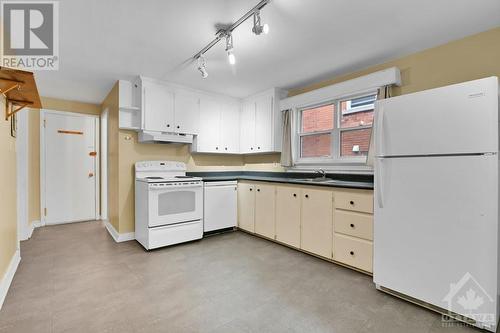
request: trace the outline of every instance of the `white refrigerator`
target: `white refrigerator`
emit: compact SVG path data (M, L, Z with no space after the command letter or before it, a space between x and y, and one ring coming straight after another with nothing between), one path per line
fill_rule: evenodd
M498 146L499 138L499 89L497 76L377 101L374 128L375 163L374 168L374 281L378 289L469 322L476 326L495 332L499 316L499 224L499 180Z

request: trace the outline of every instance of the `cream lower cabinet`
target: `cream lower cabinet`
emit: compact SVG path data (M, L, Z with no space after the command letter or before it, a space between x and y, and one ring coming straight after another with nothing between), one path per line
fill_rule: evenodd
M308 187L302 189L301 202L301 241L300 248L306 251L328 258L332 258L333 246L333 194L332 190L315 189Z
M369 190L347 189L339 189L335 191L334 230L334 238L333 242L334 250L334 254L333 259L344 264L369 272L373 272L373 191Z
M301 188L293 186L280 185L276 187L276 240L291 246L298 248L300 247L301 210Z
M258 183L255 186L255 233L266 237L274 239L275 237L275 200L276 196L275 193L276 189L275 185Z
M255 185L251 183L247 183L240 182L238 185L237 195L238 217L238 227L242 229L253 233L255 230Z
M368 190L333 188L314 186L288 185L259 182L249 182L243 181L238 183L238 224L239 228L280 242L308 252L352 267L367 272L372 272L373 260L373 190Z

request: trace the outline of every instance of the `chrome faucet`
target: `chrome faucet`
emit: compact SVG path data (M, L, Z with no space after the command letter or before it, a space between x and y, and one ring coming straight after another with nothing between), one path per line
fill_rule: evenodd
M322 169L318 169L313 172L320 174L321 176L321 178L325 179L326 177L326 172Z

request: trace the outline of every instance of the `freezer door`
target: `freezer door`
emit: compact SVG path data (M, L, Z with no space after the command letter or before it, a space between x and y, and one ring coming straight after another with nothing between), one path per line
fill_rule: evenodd
M402 156L436 154L447 154L493 152L498 151L498 81L497 76L396 97L378 101L376 107L374 131L375 147L375 156Z
M374 283L445 309L450 306L446 299L452 283L458 283L468 272L488 295L481 295L484 302L478 312L496 314L497 287L498 225L498 156L394 158L376 159L374 222ZM466 296L469 287L463 287L452 296L451 311L466 315L466 311L455 297ZM483 292L474 286L478 295Z

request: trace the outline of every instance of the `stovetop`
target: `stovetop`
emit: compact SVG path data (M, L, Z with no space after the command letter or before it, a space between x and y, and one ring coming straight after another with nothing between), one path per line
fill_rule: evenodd
M202 181L202 177L184 176L174 176L170 177L152 176L148 176L141 178L137 178L138 181L148 182L149 183L178 182L185 182Z

